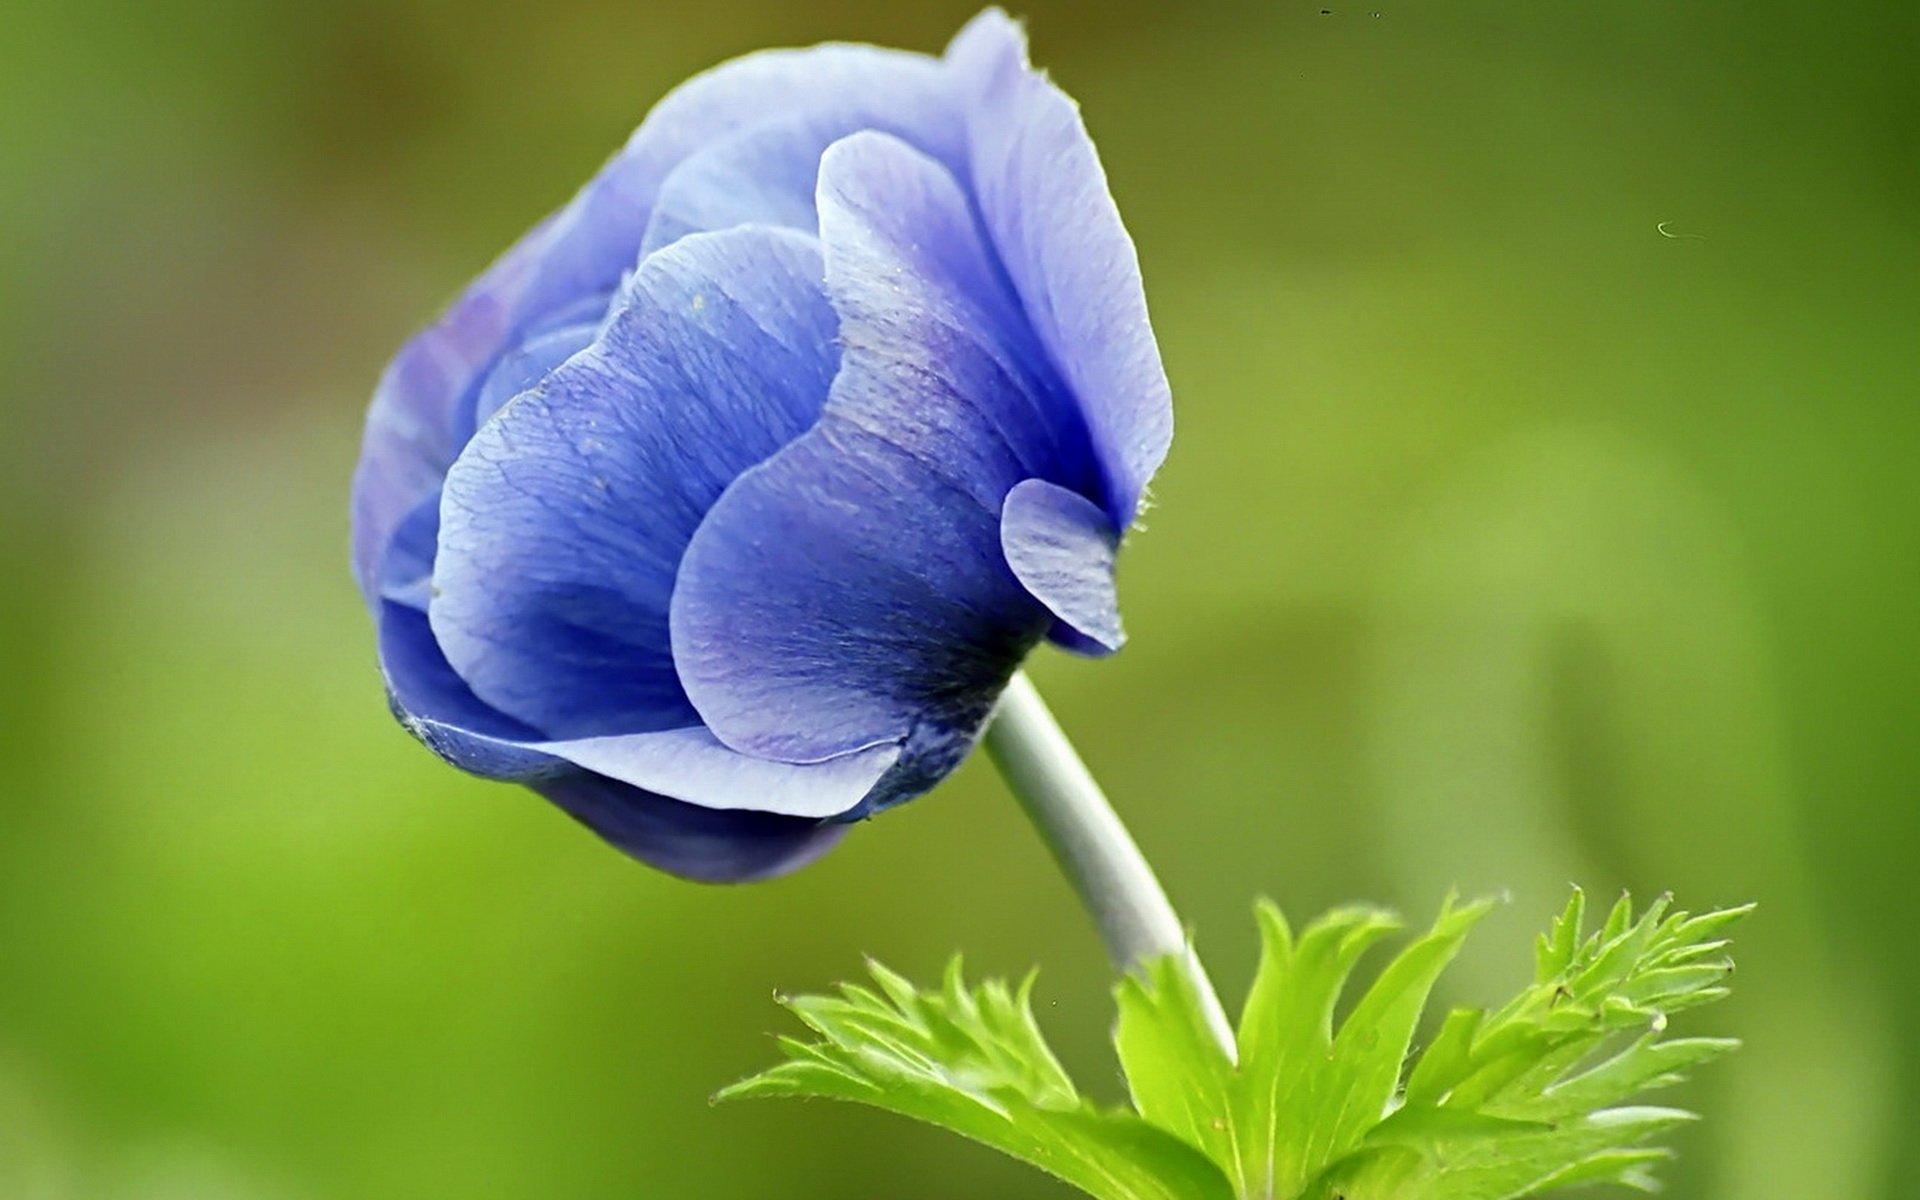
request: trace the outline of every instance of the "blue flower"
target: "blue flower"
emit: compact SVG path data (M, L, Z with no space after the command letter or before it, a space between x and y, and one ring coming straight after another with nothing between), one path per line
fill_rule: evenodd
M1019 661L1043 638L1094 655L1120 646L1112 559L1171 438L1170 396L1145 307L1135 254L1073 101L1027 65L1021 29L993 9L972 21L941 58L846 44L754 54L695 77L668 95L595 179L501 258L388 366L372 402L353 490L354 573L374 619L391 706L404 726L450 763L483 777L524 782L637 858L693 879L768 877L813 859L854 820L929 789L964 758Z

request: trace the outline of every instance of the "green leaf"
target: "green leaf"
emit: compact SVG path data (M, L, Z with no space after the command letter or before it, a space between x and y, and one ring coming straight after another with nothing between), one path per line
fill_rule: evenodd
M1127 975L1115 990L1119 1016L1114 1039L1135 1109L1146 1119L1196 1147L1232 1173L1239 1163L1232 1118L1235 1067L1215 1039L1192 975L1177 958L1154 959Z
M1314 1143L1320 1156L1329 1161L1353 1145L1391 1109L1414 1031L1435 981L1454 957L1474 925L1491 909L1491 902L1483 901L1457 908L1450 898L1431 931L1401 951L1383 971L1343 1024L1333 1046L1332 1078L1324 1094L1329 1102Z
M1670 911L1664 896L1639 913L1624 896L1588 934L1584 897L1577 891L1536 947L1533 979L1498 1010L1453 1009L1410 1063L1409 1050L1434 983L1489 905L1445 903L1433 927L1398 951L1335 1022L1361 958L1399 927L1392 915L1370 908L1338 909L1296 933L1272 904L1257 909L1264 953L1239 1024L1239 1062L1217 1045L1186 960L1171 957L1143 964L1118 984L1115 1040L1134 1110L1108 1110L1083 1098L1047 1046L1031 1012L1031 977L1018 990L994 980L969 986L955 960L938 989L925 990L871 962L874 986L843 985L836 994L784 1001L817 1037L778 1041L786 1061L723 1092L720 1097L809 1096L854 1101L936 1123L1022 1159L1102 1200L1512 1200L1594 1182L1648 1190L1665 1150L1649 1143L1694 1117L1632 1102L1737 1045L1727 1038L1666 1038L1668 1014L1723 997L1731 968L1723 935L1749 908L1695 915Z
M1261 908L1265 953L1241 1023L1242 1069L1234 1108L1240 1166L1232 1172L1243 1196L1293 1196L1328 1165L1355 1149L1364 1134L1387 1114L1399 1088L1402 1063L1432 985L1489 905L1482 903L1456 908L1450 900L1432 930L1405 949L1382 971L1335 1034L1332 1015L1348 979L1364 952L1400 925L1396 917L1374 909L1345 909L1313 923L1295 943L1276 909Z
M1642 1176L1645 1165L1661 1156L1661 1152L1639 1148L1639 1144L1694 1117L1674 1109L1630 1108L1599 1111L1555 1127L1526 1127L1462 1138L1457 1129L1438 1127L1430 1136L1373 1143L1339 1164L1305 1194L1345 1200L1513 1200L1575 1183L1626 1181L1626 1176Z
M1581 1074L1560 1080L1542 1091L1538 1104L1532 1106L1535 1119L1552 1120L1592 1111L1631 1096L1681 1081L1686 1070L1738 1047L1738 1040L1722 1038L1697 1038L1660 1041L1650 1033L1639 1038L1610 1059Z
M1358 1200L1505 1200L1598 1180L1645 1188L1649 1167L1665 1154L1643 1143L1692 1117L1673 1109L1616 1107L1647 1091L1674 1083L1689 1069L1736 1046L1726 1038L1663 1039L1668 1013L1717 999L1731 965L1717 957L1726 945L1717 936L1749 909L1726 910L1701 917L1668 913L1664 896L1636 918L1628 898L1615 903L1598 932L1582 936L1583 898L1577 893L1537 948L1535 982L1494 1014L1456 1009L1410 1071L1401 1110L1371 1131L1362 1149L1328 1170L1306 1193Z
M880 992L845 984L836 996L800 996L783 1003L820 1036L818 1041L779 1040L787 1061L723 1090L716 1098L815 1097L863 1103L941 1126L1016 1157L1103 1200L1231 1200L1233 1192L1223 1174L1201 1151L1134 1113L1102 1109L1082 1099L1044 1042L1031 1012L1031 979L1017 991L994 979L968 987L955 960L939 991L922 991L878 964L868 964Z
M1239 1159L1236 1179L1243 1196L1293 1196L1319 1165L1309 1157L1324 1107L1323 1092L1329 1092L1333 1013L1346 981L1365 951L1399 926L1397 917L1369 907L1337 910L1309 925L1296 941L1279 909L1263 903L1257 911L1263 939L1263 956L1240 1022L1240 1077L1234 1103Z

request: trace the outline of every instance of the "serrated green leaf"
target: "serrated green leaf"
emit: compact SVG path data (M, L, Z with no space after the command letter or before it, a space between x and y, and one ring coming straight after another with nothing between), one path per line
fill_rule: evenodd
M1534 981L1496 1011L1454 1009L1411 1063L1407 1051L1433 984L1487 906L1446 904L1432 929L1403 948L1374 978L1336 1029L1335 1014L1359 961L1399 923L1378 909L1341 909L1295 932L1271 904L1258 909L1264 955L1240 1022L1241 1058L1237 1065L1216 1045L1192 978L1179 959L1149 962L1118 985L1115 1039L1136 1112L1109 1112L1083 1099L1047 1046L1031 1012L1031 976L1017 989L995 979L969 986L955 961L938 990L924 990L872 963L873 984L784 1001L819 1040L780 1039L786 1061L721 1096L818 1096L867 1104L942 1125L1037 1166L1102 1200L1514 1200L1589 1182L1651 1188L1651 1169L1667 1152L1647 1142L1692 1117L1678 1110L1629 1106L1630 1101L1733 1047L1725 1038L1665 1038L1667 1015L1726 994L1725 930L1746 908L1690 916L1660 898L1637 915L1626 896L1610 908L1598 932L1583 931L1584 899L1577 890L1536 948Z
M1405 1089L1407 1103L1434 1106L1461 1081L1472 1068L1472 1048L1485 1014L1482 1010L1458 1008L1449 1012L1433 1042L1418 1056Z
M1625 934L1632 921L1632 905L1630 895L1623 892L1607 916L1597 937L1597 942L1603 945L1612 943Z
M1568 905L1552 924L1550 933L1542 942L1544 949L1536 960L1536 982L1544 982L1557 976L1567 968L1577 950L1584 920L1585 894L1582 889L1574 887Z
M1732 926L1754 911L1756 907L1752 902L1738 906L1706 913L1689 919L1679 924L1674 931L1674 937L1677 941L1697 943L1711 939Z
M1686 1070L1732 1047L1726 1039L1662 1039L1667 1014L1723 996L1728 963L1705 958L1726 948L1718 936L1738 915L1738 909L1696 917L1670 912L1664 896L1636 916L1627 896L1611 907L1599 932L1582 934L1583 901L1577 892L1536 948L1535 983L1490 1017L1470 1009L1453 1011L1409 1073L1400 1111L1369 1132L1363 1147L1332 1167L1306 1193L1401 1200L1478 1200L1536 1194L1577 1182L1602 1179L1638 1186L1660 1151L1639 1144L1688 1117L1673 1110L1612 1107L1677 1080ZM1514 1121L1535 1132L1519 1134L1501 1121ZM1637 1035L1623 1047L1616 1040L1630 1031Z
M1496 1116L1459 1108L1409 1104L1398 1109L1368 1132L1365 1141L1370 1146L1396 1145L1413 1147L1424 1152L1439 1154L1453 1144L1544 1132L1552 1129L1549 1123Z
M1648 1161L1643 1154L1623 1161L1617 1155L1693 1117L1672 1109L1636 1108L1598 1112L1547 1130L1468 1140L1457 1140L1427 1149L1402 1144L1368 1148L1337 1165L1306 1194L1316 1197L1340 1197L1344 1200L1510 1200L1535 1195L1566 1180L1589 1181L1596 1157L1625 1169Z
M1638 1006L1660 1008L1723 982L1732 972L1732 966L1727 961L1663 967L1639 973L1621 984L1617 993L1619 997Z
M1414 1030L1434 984L1475 924L1492 908L1486 901L1455 908L1449 900L1431 931L1401 951L1383 970L1340 1027L1333 1044L1327 1082L1316 1097L1319 1110L1306 1137L1302 1160L1309 1175L1351 1150L1388 1111L1395 1096Z
M1016 992L997 980L970 988L955 966L949 970L939 991L924 992L876 963L869 968L880 991L848 984L835 996L799 996L784 1003L821 1037L820 1041L779 1040L787 1061L721 1091L716 1100L810 1096L864 1104L939 1125L1027 1162L1101 1200L1232 1200L1232 1188L1205 1154L1134 1113L1103 1110L1081 1099L1041 1036L1031 1011L1029 983Z
M1293 940L1275 908L1262 907L1263 957L1240 1022L1240 1078L1234 1107L1240 1165L1236 1173L1243 1195L1292 1196L1340 1150L1327 1151L1329 1139L1322 1132L1346 1080L1330 1063L1333 1050L1332 1016L1349 976L1365 951L1401 925L1397 917L1378 909L1345 908L1321 917Z
M1135 1109L1149 1121L1203 1151L1232 1176L1237 1190L1243 1190L1231 1116L1235 1067L1213 1036L1203 1003L1190 974L1178 959L1162 958L1142 964L1124 978L1115 991L1119 1015L1114 1040Z
M1602 1151L1551 1175L1540 1184L1538 1190L1542 1191L1595 1183L1609 1183L1646 1192L1658 1191L1658 1184L1647 1168L1672 1158L1672 1151L1657 1147Z
M1553 1120L1601 1109L1622 1099L1680 1081L1686 1070L1738 1047L1738 1040L1723 1038L1696 1038L1659 1041L1655 1034L1647 1034L1604 1062L1583 1073L1558 1081L1542 1091L1537 1104L1523 1106L1535 1120Z

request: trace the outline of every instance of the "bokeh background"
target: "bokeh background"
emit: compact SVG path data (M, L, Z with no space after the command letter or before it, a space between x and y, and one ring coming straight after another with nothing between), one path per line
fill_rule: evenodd
M1141 250L1181 430L1123 574L1133 645L1106 664L1043 654L1033 669L1156 862L1229 992L1252 973L1251 897L1265 892L1299 915L1365 897L1425 916L1450 885L1512 895L1451 980L1448 1000L1500 999L1568 883L1763 906L1743 933L1737 998L1684 1024L1751 1042L1676 1097L1707 1112L1668 1175L1675 1198L1920 1196L1913 884L1920 852L1915 451L1920 438L1920 11L1911 5L1266 1L1030 0L1035 53L1082 102ZM825 986L871 954L926 976L956 947L990 972L1043 966L1042 1018L1092 1091L1121 1095L1105 1046L1108 974L1087 922L983 762L792 879L733 891L689 886L630 865L530 796L443 769L388 720L345 558L345 491L364 401L387 353L496 252L588 175L664 89L699 67L755 47L845 37L936 50L970 3L512 4L483 0L15 0L0 35L0 739L0 1199L107 1200L1065 1197L990 1153L871 1112L823 1105L708 1106L711 1090L771 1060L775 990Z

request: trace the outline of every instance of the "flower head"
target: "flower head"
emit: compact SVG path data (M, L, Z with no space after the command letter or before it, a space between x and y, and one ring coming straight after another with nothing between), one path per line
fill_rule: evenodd
M717 880L765 877L812 859L852 820L929 789L969 751L1013 669L1042 637L1089 654L1121 643L1112 557L1171 438L1170 396L1146 312L1135 255L1073 101L1028 66L1020 28L993 9L972 21L941 58L842 43L749 55L691 79L661 101L625 146L575 198L510 249L387 368L369 412L353 498L354 573L374 617L391 706L405 726L446 760L477 775L526 783L636 857L685 876Z

